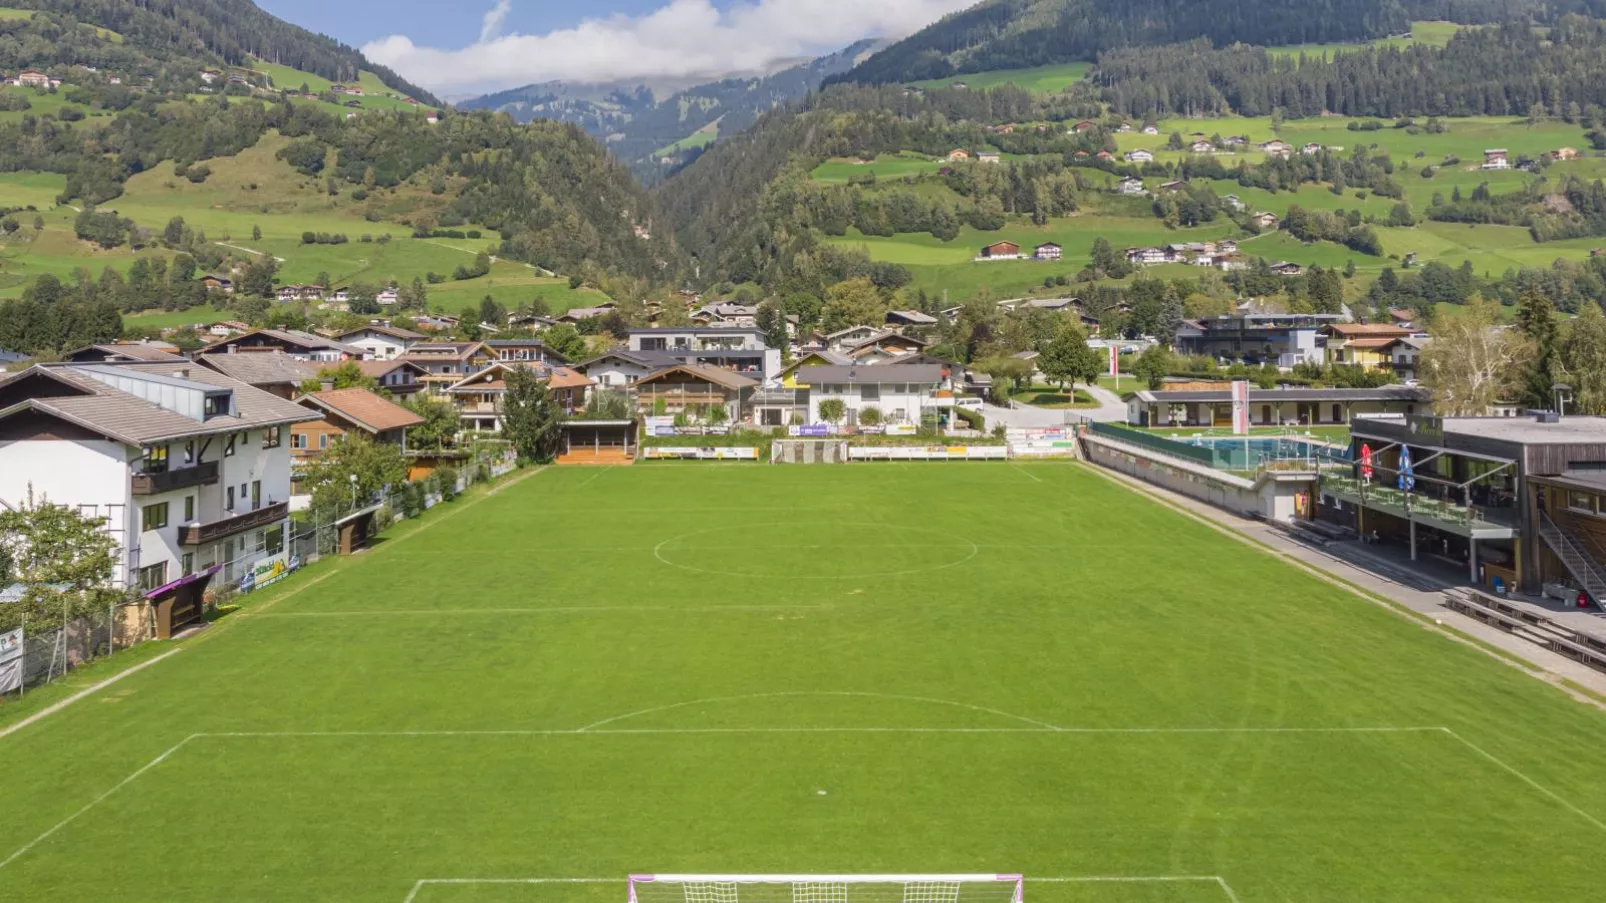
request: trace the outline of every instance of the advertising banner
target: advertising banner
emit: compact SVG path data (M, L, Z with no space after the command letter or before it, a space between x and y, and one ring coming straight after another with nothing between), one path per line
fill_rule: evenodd
M19 628L4 634L0 634L0 693L10 692L21 688L23 679L23 631Z
M795 437L828 437L834 435L838 430L833 424L814 424L812 425L793 425L788 427L789 435Z
M240 580L239 589L243 594L275 583L285 578L300 565L299 557L280 554L258 562Z
M751 447L647 447L642 450L642 458L650 460L758 460L758 449Z

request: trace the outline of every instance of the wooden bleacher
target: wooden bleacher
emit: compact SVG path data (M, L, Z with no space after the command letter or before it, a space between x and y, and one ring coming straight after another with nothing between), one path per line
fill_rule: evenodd
M604 447L599 449L593 448L578 448L557 457L556 464L561 465L628 465L633 463L635 457L620 447Z
M1606 671L1606 641L1568 628L1551 619L1514 605L1500 597L1471 588L1460 588L1446 592L1445 606L1598 670Z

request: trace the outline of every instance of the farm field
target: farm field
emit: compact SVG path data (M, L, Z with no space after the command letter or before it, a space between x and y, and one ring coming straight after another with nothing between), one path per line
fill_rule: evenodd
M1401 48L1417 45L1440 47L1447 45L1455 33L1466 26L1450 22L1434 21L1413 22L1409 37L1402 35L1361 43L1328 43L1278 46L1267 48L1270 53L1277 56L1299 57L1329 59L1334 54L1366 47L1390 47Z
M956 75L952 77L909 82L913 86L930 89L947 87L955 82L963 82L968 89L981 90L1008 84L1037 93L1058 93L1072 84L1085 78L1093 65L1083 61L1026 68L997 70Z
M717 120L697 130L688 136L654 151L654 156L664 156L688 149L707 146L716 141L719 135L719 125Z
M401 98L401 93L386 85L373 73L367 70L361 70L357 84L364 92L363 96L342 97L343 100L356 100L366 109L434 109L425 104L411 105ZM276 89L298 91L302 85L306 85L311 93L321 93L327 91L332 83L326 78L287 66L270 63L260 60L252 60L249 69L269 75ZM397 97L386 96L393 94Z
M15 86L0 86L0 93L8 96L25 98L31 106L26 110L8 110L0 111L0 124L19 122L28 116L40 117L47 114L55 115L65 108L72 108L84 113L90 119L109 115L84 105L72 103L67 100L66 91L69 86L64 86L53 93L40 93L39 89ZM84 124L90 124L88 119Z
M1287 899L1417 901L1592 899L1606 872L1590 841L1606 830L1606 716L1518 669L1223 536L1075 464L876 467L648 466L537 471L494 495L472 495L392 532L371 551L318 566L260 594L167 659L0 741L0 900L193 901L621 901L628 872L1022 872L1037 903L1250 903ZM606 532L547 527L588 524L600 509L616 514ZM568 878L602 883L517 883Z

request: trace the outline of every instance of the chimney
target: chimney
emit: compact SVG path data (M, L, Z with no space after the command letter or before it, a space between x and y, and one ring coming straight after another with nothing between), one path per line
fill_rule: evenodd
M320 381L321 391L327 392L335 389L335 381L331 379L324 379Z
M226 346L226 352L229 354L233 354L237 353L239 345L232 343Z

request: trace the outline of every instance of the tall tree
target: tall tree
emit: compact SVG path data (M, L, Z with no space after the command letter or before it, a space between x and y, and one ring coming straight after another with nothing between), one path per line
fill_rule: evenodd
M770 348L786 349L788 341L785 318L776 302L766 300L758 305L755 317L756 325L764 332L766 346Z
M549 464L554 461L561 446L561 430L565 415L553 396L547 382L531 368L513 367L508 370L503 401L503 433L513 444L520 457L542 464Z
M301 483L311 489L311 504L315 511L328 513L346 510L364 503L389 486L401 484L407 479L407 464L398 446L389 443L375 442L360 433L351 433L317 457L302 472Z
M1562 350L1562 357L1565 379L1573 388L1572 410L1587 414L1606 414L1606 316L1597 303L1585 303L1569 326Z
M1482 415L1496 402L1506 399L1522 382L1519 364L1533 351L1529 340L1518 331L1497 329L1498 319L1496 307L1488 302L1473 303L1461 316L1446 317L1421 356L1419 369L1423 383L1432 391L1436 411L1446 415Z
M1532 356L1521 363L1520 382L1516 389L1524 402L1533 408L1547 408L1553 403L1552 388L1556 380L1558 366L1559 327L1556 320L1554 308L1549 298L1538 290L1529 290L1519 300L1514 325L1531 343Z
M870 278L860 277L838 283L827 290L827 300L822 312L822 326L828 333L856 325L879 326L885 321L888 305Z
M1079 381L1087 384L1095 383L1101 371L1099 354L1087 345L1086 337L1078 325L1067 322L1055 338L1042 349L1036 362L1038 368L1045 377L1059 385L1062 389Z
M445 399L432 397L425 393L419 393L402 402L403 406L424 419L423 423L409 429L407 435L409 448L423 450L438 450L452 445L460 428L458 409Z

